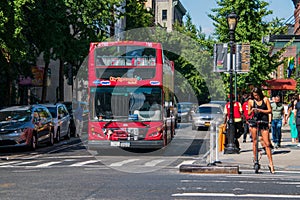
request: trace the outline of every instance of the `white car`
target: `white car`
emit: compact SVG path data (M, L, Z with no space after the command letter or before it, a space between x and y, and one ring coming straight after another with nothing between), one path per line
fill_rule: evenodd
M71 129L70 121L71 117L65 105L61 103L57 103L53 104L44 104L44 106L46 106L50 112L52 116L53 120L54 130L54 137L57 143L58 142L59 142L62 136L63 137L69 140L70 136L70 127Z
M192 116L192 130L195 130L200 128L204 128L208 129L212 124L216 124L214 123L220 124L224 122L224 115L222 106L219 104L213 104L207 103L209 104L204 104L200 105L196 111Z

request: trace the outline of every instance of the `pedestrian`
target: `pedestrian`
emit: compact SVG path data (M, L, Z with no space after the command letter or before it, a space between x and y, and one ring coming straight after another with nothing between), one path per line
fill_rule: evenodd
M260 88L254 87L251 92L252 96L253 99L250 99L248 103L248 115L250 115L254 112L252 121L251 119L250 127L250 131L252 135L253 143L253 150L254 160L256 160L256 150L257 152L256 146L258 139L260 139L263 146L265 147L267 156L269 161L269 169L271 174L275 173L273 162L271 149L270 145L271 145L270 139L269 130L271 123L271 119L269 119L269 115L272 111L269 99L263 95L262 91ZM262 121L265 123L260 123L258 128L255 122L259 122L257 121ZM257 137L257 129L259 129L259 138Z
M247 121L253 117L251 116L249 116L248 113L248 102L250 98L250 95L249 94L245 94L243 100L242 106L243 114L243 127L244 131L243 138L243 143L245 143L247 138L247 134L249 133L249 121ZM252 143L252 138L250 133L250 138Z
M299 100L300 101L299 97L300 95L298 95L297 102L295 106L295 111L296 123L297 133L298 131L297 140L298 140L297 143L298 141L297 147L300 147L300 104Z
M83 124L83 103L82 105L79 101L78 103L78 106L74 113L74 114L76 121L76 135L74 136L79 137L80 137L82 132Z
M243 112L242 107L240 102L236 101L234 101L233 104L234 108L233 111L233 115L235 130L234 141L236 148L240 150L239 140L238 142L238 140L243 133L244 133L243 126L242 114ZM227 102L224 109L224 124L226 124L230 117L230 102ZM229 97L230 99L230 96Z
M282 122L284 121L285 124L284 109L284 107L282 103L281 104L280 96L277 95L274 99L274 101L275 102L271 103L272 113L272 124L271 128L272 132L272 138L275 148L277 148L281 147L281 143L282 133L281 135Z
M296 143L297 141L298 132L297 129L296 124L296 120L295 115L296 117L296 112L295 108L297 101L297 99L293 99L290 106L288 110L288 113L286 117L286 121L289 121L290 131L291 136L292 140L292 143Z

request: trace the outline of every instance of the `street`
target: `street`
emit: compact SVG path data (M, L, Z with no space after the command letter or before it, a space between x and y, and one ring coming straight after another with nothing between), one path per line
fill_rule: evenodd
M220 174L196 174L180 173L178 169L181 164L206 163L205 155L209 147L209 132L203 131L191 131L191 123L181 123L174 139L165 151L134 153L125 156L93 154L94 152L87 151L84 145L87 141L76 138L66 139L51 147L41 147L34 151L24 151L16 150L12 152L1 152L0 169L1 176L0 183L0 200L9 199L134 199L250 199L260 198L269 199L300 199L300 173L296 171L283 171L272 175L265 170L258 174L254 174L253 170L242 170L240 175Z

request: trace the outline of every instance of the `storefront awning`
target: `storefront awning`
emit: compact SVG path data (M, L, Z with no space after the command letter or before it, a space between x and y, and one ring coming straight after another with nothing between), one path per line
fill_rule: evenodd
M271 80L266 80L266 83L264 87L263 85L263 89L268 90L296 90L297 82L293 79L275 79Z

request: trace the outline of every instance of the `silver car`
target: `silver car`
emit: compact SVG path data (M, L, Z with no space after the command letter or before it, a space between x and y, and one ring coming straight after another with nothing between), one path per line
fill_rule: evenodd
M71 130L70 123L71 117L65 105L61 103L56 103L54 104L44 104L44 106L46 106L50 112L53 118L54 131L54 135L56 142L59 142L62 136L63 137L67 139L70 139L70 128Z
M207 103L209 104L204 104L200 105L196 111L192 116L192 130L195 130L200 128L204 128L208 129L211 125L220 124L224 122L224 115L222 106L219 104L213 104Z

